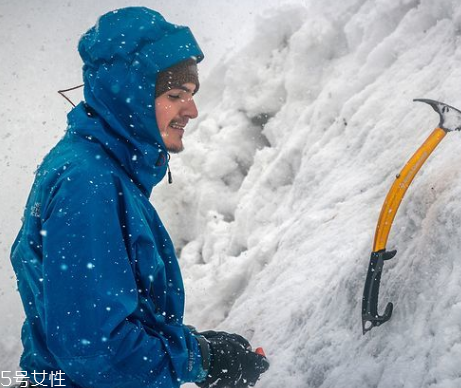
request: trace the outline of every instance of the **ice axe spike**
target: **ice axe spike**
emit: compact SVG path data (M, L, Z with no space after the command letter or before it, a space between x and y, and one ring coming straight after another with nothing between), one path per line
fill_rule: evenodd
M441 116L439 124L416 152L412 156L397 176L386 197L382 207L376 228L374 239L373 250L371 254L362 301L362 322L363 334L375 327L387 322L392 317L393 304L388 302L383 315L379 315L378 308L379 289L384 261L388 260L395 256L396 251L387 251L386 246L391 227L397 211L406 192L413 179L421 167L448 132L461 131L461 111L449 105L438 101L427 99L415 99L414 101L426 102Z

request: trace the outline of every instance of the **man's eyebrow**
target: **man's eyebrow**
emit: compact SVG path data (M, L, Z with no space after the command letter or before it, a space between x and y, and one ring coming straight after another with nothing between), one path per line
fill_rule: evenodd
M191 94L195 93L190 89L183 85L179 86L173 88L175 89L179 89L185 91L187 93L193 93Z

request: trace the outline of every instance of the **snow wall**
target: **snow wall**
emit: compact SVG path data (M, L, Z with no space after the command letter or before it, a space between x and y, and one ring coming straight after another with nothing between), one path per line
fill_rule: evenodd
M418 174L399 209L387 246L398 250L397 257L385 264L380 297L380 312L389 300L396 304L392 320L362 336L361 299L376 222L385 196L397 173L438 123L438 117L428 105L411 102L413 98L433 98L461 108L461 4L454 0L326 0L306 2L304 7L280 7L259 19L256 37L237 55L229 58L203 80L198 99L201 114L185 137L186 151L172 158L173 185L161 184L151 197L177 245L187 289L187 321L201 329L213 328L238 332L248 337L254 346L263 346L272 365L257 386L262 388L461 387L461 257L461 169L461 133L449 133ZM7 342L0 357L5 366L18 355L17 344Z
M174 186L163 185L151 199L165 217L180 253L186 284L188 321L202 329L213 327L242 333L256 346L263 346L273 365L258 385L265 388L460 387L461 379L461 167L461 133L449 133L417 175L398 212L387 246L398 250L397 257L385 264L381 287L381 312L389 301L394 302L394 316L388 323L362 336L361 299L377 219L386 194L400 169L437 125L439 117L428 105L412 102L413 98L433 98L461 108L461 3L454 1L356 0L309 2L305 8L283 8L259 20L257 36L238 54L216 69L200 91L201 116L185 141L187 150L172 159Z

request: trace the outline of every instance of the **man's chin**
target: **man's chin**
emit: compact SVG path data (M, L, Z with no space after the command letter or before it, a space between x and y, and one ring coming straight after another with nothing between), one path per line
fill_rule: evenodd
M168 152L170 153L177 154L183 151L184 150L184 146L182 144L179 146L173 146L167 147Z

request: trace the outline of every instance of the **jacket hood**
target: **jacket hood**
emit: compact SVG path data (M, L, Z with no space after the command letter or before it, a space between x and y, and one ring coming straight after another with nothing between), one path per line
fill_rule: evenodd
M152 188L165 176L167 160L167 151L157 125L154 105L156 81L158 73L186 59L195 58L198 63L203 59L203 54L189 28L169 23L157 12L144 7L129 7L110 12L100 17L96 25L86 32L79 41L78 49L84 64L83 68L84 94L86 104L90 106L94 114L100 117L105 123L106 130L95 133L85 133L86 136L96 137L103 145L116 144L110 151L119 161L135 182L150 194Z

